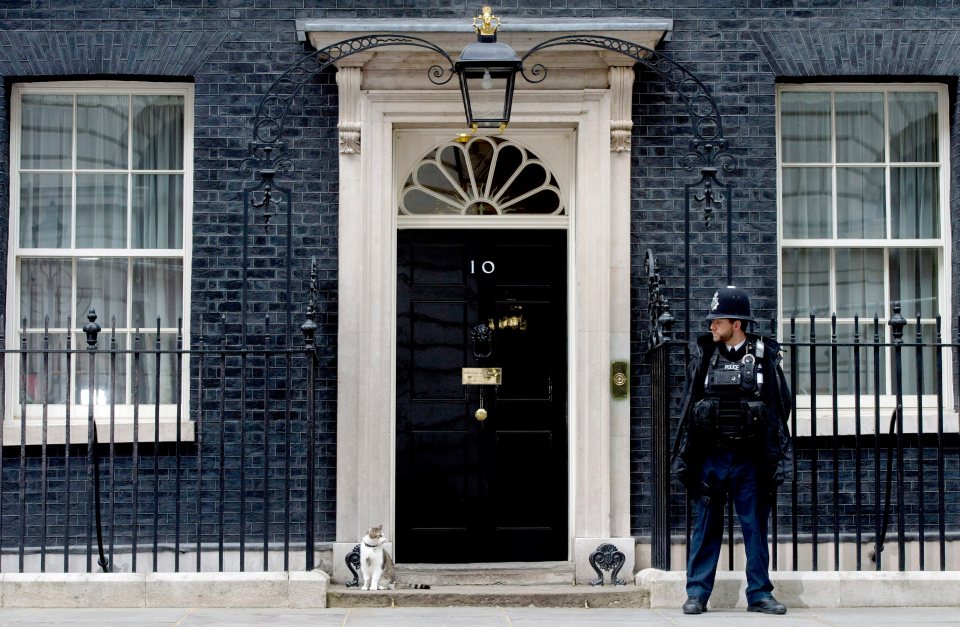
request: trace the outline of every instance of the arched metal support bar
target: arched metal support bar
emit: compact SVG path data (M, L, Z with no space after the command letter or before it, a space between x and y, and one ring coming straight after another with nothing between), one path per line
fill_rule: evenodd
M428 69L428 78L436 85L446 84L454 75L454 64L449 55L435 44L424 39L400 34L382 33L343 40L304 55L275 80L258 105L253 126L253 144L275 144L281 141L284 131L285 118L294 100L302 91L305 85L321 72L342 59L378 48L394 46L419 47L436 53L446 59L447 67L435 64Z
M423 39L406 35L385 33L346 39L301 56L273 82L258 104L253 123L253 136L249 146L250 156L241 162L240 169L244 176L253 176L253 181L243 189L243 230L241 316L241 341L245 343L247 330L247 278L249 267L247 239L253 212L260 214L265 222L269 222L272 216L285 214L287 229L287 323L286 335L289 342L292 325L291 315L292 289L291 265L292 257L292 190L277 183L276 177L293 174L293 163L286 153L286 145L283 141L286 119L295 101L306 85L320 73L342 59L378 48L400 46L421 48L437 53L446 61L446 66L435 64L428 69L428 77L434 84L441 85L450 81L454 74L454 64L449 55L435 44Z
M685 67L658 51L629 41L614 38L584 35L568 35L547 40L531 48L521 59L522 64L530 57L548 48L573 45L591 47L618 53L628 57L661 76L682 100L689 116L695 141L706 142L724 142L722 121L715 102L703 82ZM539 63L529 68L523 67L520 72L528 82L537 83L546 79L547 69Z
M703 219L707 229L711 225L715 207L724 207L726 216L726 284L733 284L732 241L733 224L731 185L720 178L720 173L731 173L736 167L735 159L728 151L728 143L724 135L722 120L717 104L704 83L688 69L659 51L629 41L608 37L584 35L567 35L546 40L530 49L522 58L521 74L530 82L537 83L546 79L547 70L542 64L526 65L528 59L546 49L564 46L585 46L624 55L660 76L683 103L690 121L691 137L689 151L682 159L684 170L691 172L699 170L699 178L684 186L685 198L684 317L686 336L690 337L690 254L691 232L690 207L693 202L703 203ZM657 321L653 318L649 322L651 329L657 329Z

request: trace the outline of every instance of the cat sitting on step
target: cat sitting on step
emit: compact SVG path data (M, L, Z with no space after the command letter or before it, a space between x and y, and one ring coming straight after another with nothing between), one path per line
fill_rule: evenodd
M360 565L362 580L361 590L381 590L394 589L396 585L394 563L392 557L383 547L386 542L386 538L381 525L370 528L367 534L361 539L360 548ZM404 586L407 587L429 589L429 585L416 584Z

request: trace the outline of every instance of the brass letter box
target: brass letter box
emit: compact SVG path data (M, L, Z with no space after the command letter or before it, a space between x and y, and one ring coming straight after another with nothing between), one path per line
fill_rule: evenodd
M501 368L497 367L479 368L465 368L462 368L462 385L501 385L502 377Z

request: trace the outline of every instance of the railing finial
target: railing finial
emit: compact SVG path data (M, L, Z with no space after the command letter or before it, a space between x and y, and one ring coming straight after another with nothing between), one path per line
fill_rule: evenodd
M96 350L98 339L98 335L102 330L100 325L96 322L97 316L95 309L91 308L87 315L88 323L83 328L83 330L86 335L86 339L88 350Z

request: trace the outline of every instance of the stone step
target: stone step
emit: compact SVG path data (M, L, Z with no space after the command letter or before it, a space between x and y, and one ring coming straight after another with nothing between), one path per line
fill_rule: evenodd
M650 603L649 590L630 584L625 586L521 585L470 585L438 586L427 589L400 589L389 591L363 591L338 585L328 587L327 600L328 607L441 607L462 606L485 607L542 607L617 608L648 608Z
M402 564L396 566L396 580L407 585L414 584L436 586L481 585L570 585L574 583L574 565L570 562L512 562L506 563L438 564Z

